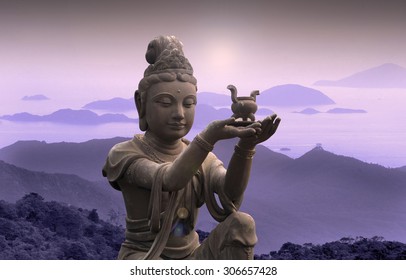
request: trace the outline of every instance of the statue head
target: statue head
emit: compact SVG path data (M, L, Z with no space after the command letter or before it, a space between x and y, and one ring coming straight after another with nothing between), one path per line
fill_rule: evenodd
M150 65L145 69L143 78L139 83L138 88L135 92L134 97L139 116L139 126L142 131L146 131L148 128L148 121L147 114L152 114L155 112L147 112L147 102L149 93L163 90L163 88L173 82L178 83L187 83L181 87L186 87L190 91L192 87L195 95L197 90L197 81L193 74L193 69L189 61L184 55L181 42L175 36L158 36L149 43L145 56L147 61ZM173 94L181 90L178 89L171 89L176 91Z

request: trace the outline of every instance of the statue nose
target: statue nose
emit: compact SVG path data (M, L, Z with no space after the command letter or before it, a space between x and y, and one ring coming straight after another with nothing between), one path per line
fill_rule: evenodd
M184 119L184 110L182 105L177 105L179 106L176 106L173 112L173 117L176 119Z

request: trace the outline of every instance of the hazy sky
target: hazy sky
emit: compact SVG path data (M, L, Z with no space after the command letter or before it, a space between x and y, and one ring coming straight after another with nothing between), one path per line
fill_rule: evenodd
M131 4L127 1L40 1L0 0L0 88L2 100L18 100L25 95L44 94L54 100L73 100L85 102L115 97L131 97L147 65L144 58L146 47L150 40L160 34L178 36L184 44L184 51L194 67L200 91L227 92L226 86L232 82L243 92L249 92L254 89L264 90L277 84L292 83L310 85L318 79L338 79L358 71L389 62L406 67L406 2L387 0L353 1L270 1L190 1L164 0L146 1L142 4Z

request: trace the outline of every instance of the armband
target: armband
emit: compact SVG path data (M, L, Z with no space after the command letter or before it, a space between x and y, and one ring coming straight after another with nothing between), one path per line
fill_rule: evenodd
M198 134L194 139L193 142L197 144L199 147L205 151L210 152L212 151L214 147L213 145L209 143Z
M251 150L242 149L240 146L236 145L235 144L234 152L235 150L235 154L241 158L246 159L253 159L253 157L255 153L255 149Z

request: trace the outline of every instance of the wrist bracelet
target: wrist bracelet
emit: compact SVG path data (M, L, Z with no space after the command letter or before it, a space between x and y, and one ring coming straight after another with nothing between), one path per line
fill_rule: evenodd
M244 159L253 159L253 157L255 154L255 149L251 150L246 150L241 148L240 146L236 145L235 144L234 152L235 150L235 154Z
M211 152L214 148L214 146L213 145L209 143L198 134L196 136L193 141L194 142L202 149L208 152Z

